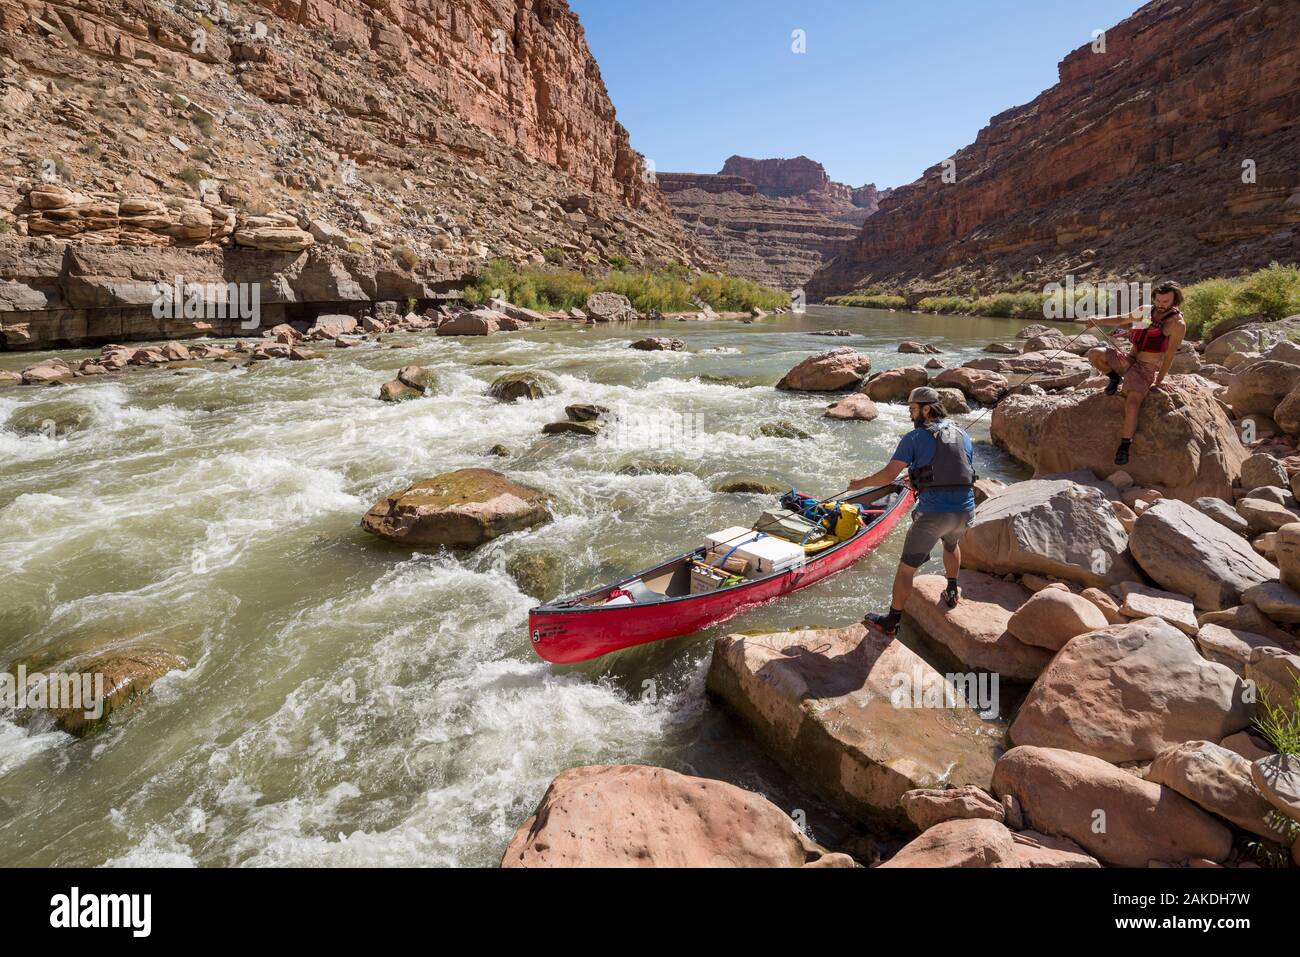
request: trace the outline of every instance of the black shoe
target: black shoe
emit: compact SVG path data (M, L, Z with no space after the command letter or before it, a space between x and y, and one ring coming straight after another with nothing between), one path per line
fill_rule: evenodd
M1123 466L1128 464L1130 459L1130 447L1128 443L1124 443L1119 447L1114 460L1114 464L1118 466Z
M960 599L960 589L956 586L948 586L943 594L943 598L948 608L952 609L956 607Z
M1117 394L1120 385L1122 380L1118 373L1110 372L1108 375L1109 383L1105 388L1104 393L1109 396L1113 396Z
M863 624L877 627L883 633L888 637L892 637L896 636L899 624L898 620L891 615L887 614L869 613L863 618Z

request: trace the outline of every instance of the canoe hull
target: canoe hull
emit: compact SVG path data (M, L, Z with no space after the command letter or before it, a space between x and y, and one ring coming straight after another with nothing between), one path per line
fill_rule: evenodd
M544 660L558 664L571 664L591 660L613 652L698 631L729 619L742 612L814 584L850 566L875 549L889 535L913 504L916 496L909 488L890 509L855 539L782 574L711 593L681 597L653 603L605 607L534 609L529 616L529 630L535 652Z

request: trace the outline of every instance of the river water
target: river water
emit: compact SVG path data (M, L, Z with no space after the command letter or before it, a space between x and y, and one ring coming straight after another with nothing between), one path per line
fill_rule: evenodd
M534 556L533 591L573 593L693 547L703 532L752 522L770 500L711 492L722 477L756 474L824 496L882 465L908 424L905 406L885 406L874 423L825 421L826 397L777 392L773 384L805 355L846 344L870 353L877 369L918 363L895 349L902 338L934 342L952 366L1015 334L1020 322L814 307L807 315L741 322L637 324L634 328L564 324L482 340L399 335L411 349L324 349L324 362L265 362L252 369L152 371L78 381L70 388L0 390L0 665L51 647L142 643L180 655L189 666L158 681L143 702L88 740L26 730L0 711L0 865L493 865L556 773L588 763L650 763L731 780L804 812L815 837L836 845L855 832L766 758L703 691L712 638L731 632L849 624L885 602L905 525L876 553L841 575L711 630L576 667L553 668L532 656L525 618L535 601L512 576L525 556ZM363 534L358 519L383 494L434 474L464 467L494 467L549 494L556 521L462 556L408 553ZM663 426L594 440L539 434L576 402L594 402ZM502 406L482 393L506 367L552 373L563 391L543 400ZM437 371L435 395L402 405L381 404L376 390L399 366L416 363ZM981 475L1018 479L1024 473L986 442L976 445ZM627 347L644 335L680 336L688 353L644 353ZM760 426L784 421L812 434L810 439L763 437ZM20 368L38 357L0 354L0 368ZM852 338L812 337L810 331L851 329ZM505 459L484 456L498 442L512 451ZM987 415L971 432L987 439Z

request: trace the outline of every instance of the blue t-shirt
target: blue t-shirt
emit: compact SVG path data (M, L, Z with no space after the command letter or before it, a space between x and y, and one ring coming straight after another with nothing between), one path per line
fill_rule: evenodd
M935 489L919 493L918 509L923 512L954 513L975 511L976 503L973 490L953 489ZM938 444L936 439L927 429L915 429L902 438L892 459L906 463L909 468L925 467L933 460ZM970 438L963 433L962 437L965 450L973 468L973 448Z

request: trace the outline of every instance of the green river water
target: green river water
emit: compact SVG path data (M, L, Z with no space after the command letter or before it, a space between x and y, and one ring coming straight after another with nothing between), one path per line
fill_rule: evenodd
M975 356L988 341L1013 339L1020 322L813 307L808 314L757 321L594 327L565 323L481 340L406 334L409 349L324 349L325 361L106 376L65 387L0 389L0 666L53 646L145 641L188 662L156 684L142 703L87 740L20 726L0 711L0 865L492 865L558 771L589 763L652 763L733 781L805 813L814 836L831 844L850 842L856 831L769 761L703 690L712 639L721 633L851 623L885 602L905 525L880 550L841 575L715 628L578 667L554 668L533 657L525 625L535 602L508 571L533 554L540 588L571 594L693 547L705 531L752 523L769 499L711 493L721 478L748 473L827 496L883 464L908 423L905 406L884 406L874 423L825 421L826 396L781 393L772 388L783 373L812 352L848 345L872 354L877 370L925 359L895 352L901 338L934 342L949 366ZM433 474L464 467L494 467L549 494L556 521L463 555L413 554L378 542L359 529L360 516L383 494ZM677 411L693 425L667 444L541 436L539 431L579 401L647 417ZM483 394L503 366L554 374L563 391L542 401L501 405ZM438 373L433 396L397 406L377 401L377 389L398 367L415 362ZM981 475L1019 479L1025 473L987 443L987 416L973 430ZM688 353L629 351L628 343L647 334L683 337ZM758 436L760 425L785 421L813 434L804 440ZM0 353L0 368L19 369L39 356ZM810 331L852 329L852 338L813 338ZM482 454L498 442L514 453L503 459Z

